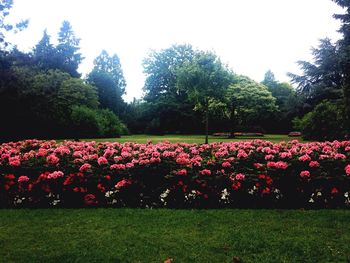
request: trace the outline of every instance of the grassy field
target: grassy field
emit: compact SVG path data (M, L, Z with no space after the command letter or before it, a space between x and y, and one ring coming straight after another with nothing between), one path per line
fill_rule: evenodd
M197 143L204 143L204 135L166 135L162 136L150 135L132 135L128 136L123 136L120 138L115 138L93 139L81 139L84 140L89 141L93 140L98 141L109 141L126 142L130 142L145 143L150 140L155 143L162 141L176 142ZM245 137L243 136L232 139L225 137L219 137L209 136L209 143L214 142L222 142L237 141L259 139L268 140L273 142L288 141L296 139L300 141L303 141L301 137L289 137L286 135L271 135L269 134L262 137Z
M350 262L350 211L338 210L320 210L316 211L290 210L173 210L111 209L62 209L4 210L0 211L0 262L148 262L162 262L169 257L174 259L174 262L307 262Z

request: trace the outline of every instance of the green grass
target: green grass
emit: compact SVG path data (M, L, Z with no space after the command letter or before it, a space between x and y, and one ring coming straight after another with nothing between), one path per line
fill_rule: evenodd
M238 257L244 262L350 262L350 210L315 210L311 211L293 210L187 210L107 209L28 209L12 210L2 209L0 213L0 262L148 262L162 262L170 256L176 262L233 262L233 257Z
M204 135L166 135L162 136L150 135L132 135L128 136L123 136L120 138L115 138L93 139L81 139L84 140L89 141L93 140L97 141L130 142L145 143L150 140L155 143L162 141L176 142L197 143L204 143ZM209 136L209 143L214 142L222 142L237 141L259 139L268 140L273 142L288 141L296 139L303 141L301 137L289 137L286 135L271 135L269 134L262 137L247 137L243 136L232 139L228 139L227 137L219 137Z

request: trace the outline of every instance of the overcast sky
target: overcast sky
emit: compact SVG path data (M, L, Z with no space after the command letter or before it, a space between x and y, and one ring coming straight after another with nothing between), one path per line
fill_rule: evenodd
M29 28L8 40L13 43L21 50L28 51L40 40L46 27L54 44L63 19L70 22L77 37L81 38L81 52L85 58L79 70L83 75L91 71L93 59L105 48L110 54L115 53L119 56L127 83L125 100L130 101L133 97L140 98L145 77L143 74L142 61L151 49L159 50L175 44L192 44L195 48L214 51L236 73L246 75L258 81L262 80L267 69L273 70L277 79L281 81L289 81L286 72L299 73L296 60L311 60L310 47L318 45L318 39L328 37L335 41L341 36L337 33L340 23L332 18L332 14L343 11L330 0L139 0L14 0L14 6L11 12L10 20L30 18Z

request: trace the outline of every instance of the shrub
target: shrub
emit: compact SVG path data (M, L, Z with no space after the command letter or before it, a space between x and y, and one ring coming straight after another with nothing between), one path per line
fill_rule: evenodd
M306 114L301 118L297 118L293 121L295 128L301 131L304 139L321 140L331 140L340 139L344 138L345 133L343 127L344 120L343 117L343 110L339 106L328 101L323 101L314 108L314 110Z
M98 120L98 115L97 110L92 109L84 106L75 106L72 108L71 119L71 124L74 138L83 138L98 137L101 135L100 132L100 124Z
M72 129L74 132L74 137L78 138L111 137L120 137L120 135L128 133L127 127L123 124L115 114L109 110L105 109L101 110L93 109L83 106L75 106L72 108L71 121Z
M127 128L113 112L107 109L102 109L104 110L99 110L97 115L100 128L100 135L104 137L120 137L120 135L124 135L129 133Z

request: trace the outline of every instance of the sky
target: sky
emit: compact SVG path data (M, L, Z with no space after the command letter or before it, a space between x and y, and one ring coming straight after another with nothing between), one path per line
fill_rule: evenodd
M342 36L337 32L341 24L331 16L335 13L341 13L342 9L329 0L139 0L15 0L8 21L16 21L29 18L30 22L27 29L15 35L8 36L9 42L16 44L20 50L30 51L42 37L45 28L51 36L52 43L56 42L58 32L63 20L69 20L76 35L81 39L80 50L85 58L79 69L83 76L92 70L94 58L104 49L111 55L115 53L119 56L127 84L125 100L130 101L134 98L141 98L145 77L143 73L142 61L148 55L150 50L161 50L175 44L190 44L196 48L215 52L235 73L245 75L257 81L262 81L267 70L271 70L279 81L290 81L286 72L301 73L296 63L299 60L311 60L310 47L317 47L319 39L327 37L335 41Z

